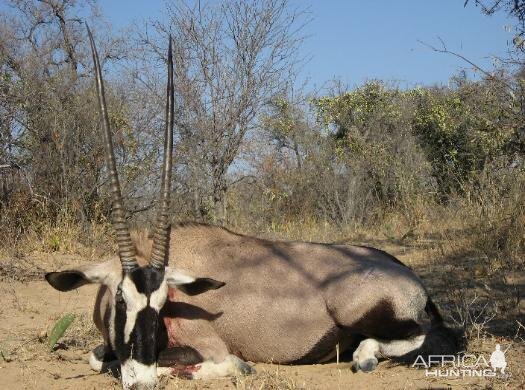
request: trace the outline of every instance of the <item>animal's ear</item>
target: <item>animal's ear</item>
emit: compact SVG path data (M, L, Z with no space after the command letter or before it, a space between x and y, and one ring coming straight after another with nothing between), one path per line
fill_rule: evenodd
M109 277L115 270L112 262L103 262L105 263L100 263L63 271L46 273L45 278L51 286L60 291L69 291L90 283L101 283Z
M217 289L225 285L225 283L209 278L194 278L188 275L183 271L169 267L166 267L166 280L169 287L178 289L188 295L197 295L213 289Z
M77 288L90 282L83 273L77 270L65 270L67 271L53 272L46 273L45 277L47 281L51 286L60 291L69 291Z

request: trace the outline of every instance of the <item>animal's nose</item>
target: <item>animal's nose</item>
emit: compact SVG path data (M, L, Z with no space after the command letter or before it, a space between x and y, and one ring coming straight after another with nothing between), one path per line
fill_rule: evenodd
M155 364L150 365L146 365L134 360L130 359L121 365L122 384L124 390L152 390L158 388L157 368Z

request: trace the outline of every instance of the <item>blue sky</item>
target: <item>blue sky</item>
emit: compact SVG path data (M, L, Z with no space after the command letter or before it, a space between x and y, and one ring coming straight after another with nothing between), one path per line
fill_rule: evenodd
M484 68L490 69L493 62L492 56L505 56L507 42L512 40L512 33L505 30L505 26L512 24L503 13L487 17L471 4L464 8L464 0L400 0L396 1L384 0L369 1L349 0L294 0L296 4L309 6L312 20L304 31L308 36L301 48L302 54L312 58L302 67L301 76L309 79L310 87L321 86L327 81L336 78L351 86L357 85L368 79L374 78L395 81L402 86L411 86L419 84L447 83L450 77L467 64L452 56L436 53L418 42L418 40L439 46L438 36L444 41L449 49L459 52ZM163 0L100 0L100 8L116 29L123 28L133 21L146 17L162 17Z

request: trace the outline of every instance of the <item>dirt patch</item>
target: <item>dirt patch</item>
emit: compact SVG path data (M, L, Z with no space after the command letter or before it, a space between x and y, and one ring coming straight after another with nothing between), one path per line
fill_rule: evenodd
M487 361L497 342L507 349L508 375L503 378L437 378L424 376L426 370L394 365L384 360L373 373L352 373L350 362L297 366L284 366L268 364L254 364L257 374L251 376L207 381L190 381L173 378L163 380L166 389L342 389L354 388L387 389L525 388L525 348L517 321L524 323L519 303L523 278L522 273L496 275L488 273L476 276L468 261L455 264L453 259L440 259L440 264L433 261L433 248L414 248L385 243L379 246L395 254L420 274L434 297L446 311L455 311L453 304L458 302L450 291L459 291L468 296L477 295L482 307L487 300L494 304L481 313L488 319L478 334L472 333L469 353L486 356ZM98 374L92 371L87 362L89 351L100 343L101 339L90 318L97 286L85 286L73 292L61 293L53 289L42 280L43 269L51 270L78 263L81 259L75 257L42 255L35 259L13 260L4 259L0 261L0 340L0 388L5 389L120 389L119 380L108 374ZM44 335L63 314L75 313L77 317L61 342L60 349L48 353ZM479 308L475 305L463 309L476 313ZM24 268L38 263L39 268Z

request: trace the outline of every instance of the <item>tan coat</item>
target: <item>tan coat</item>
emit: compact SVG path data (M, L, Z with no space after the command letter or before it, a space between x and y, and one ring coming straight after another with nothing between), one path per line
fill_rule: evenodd
M422 330L419 327L426 321L425 309L427 295L418 277L393 257L379 250L364 247L295 242L276 242L236 234L219 227L193 223L172 227L169 265L186 271L189 275L212 278L227 283L223 288L193 297L170 288L169 299L163 311L170 346L191 346L205 358L219 362L230 352L245 360L257 362L304 363L320 361L330 356L339 341L343 347L350 343L353 335L380 337L383 325L388 332L407 332L406 336ZM108 294L102 286L95 310L95 321L107 341L107 332L103 326ZM141 264L148 260L151 243L148 239L137 239L136 243Z

